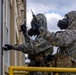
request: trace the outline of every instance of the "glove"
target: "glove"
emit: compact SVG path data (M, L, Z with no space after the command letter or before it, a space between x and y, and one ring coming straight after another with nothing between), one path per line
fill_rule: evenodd
M13 45L8 44L4 44L6 45L2 48L5 50L13 49Z
M24 24L20 26L20 31L19 29L20 33L22 31L24 33L26 33L27 29L25 25L26 24Z
M5 47L2 47L2 49L7 51L8 50L7 46L3 46Z

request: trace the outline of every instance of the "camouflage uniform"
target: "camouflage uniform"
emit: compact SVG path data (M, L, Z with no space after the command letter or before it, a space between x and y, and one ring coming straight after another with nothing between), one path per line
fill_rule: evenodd
M13 45L13 47L15 50L19 50L23 52L24 53L28 53L29 55L32 54L36 54L46 51L47 49L51 49L52 51L52 46L45 40L42 38L44 37L38 36L34 39L36 40L30 40L32 39L28 40L32 42L26 42L20 45L15 44L17 45Z
M25 37L29 37L27 38L29 39L25 38L25 43L24 43L20 45L15 44L17 45L13 45L13 49L15 50L19 50L23 52L24 53L28 53L29 55L32 54L30 55L37 54L38 54L46 51L50 49L51 53L53 52L53 48L50 44L50 42L49 44L46 40L45 41L41 35L37 35L35 39L34 40L30 39L30 36L28 35L28 31L25 36ZM45 16L42 14L37 14L36 16L40 23L41 22L43 26L44 27L45 27L47 31L47 24Z
M39 33L40 32L42 37L44 37L44 39L48 41L51 45L58 47L60 47L60 52L59 50L57 62L59 64L56 64L60 67L76 67L76 11L72 11L66 14L68 17L68 25L67 29L66 29L63 31L59 31L55 33L54 32L50 32L46 30L45 29L45 28L41 26L39 29ZM72 73L68 74L71 75L69 74L74 75L74 73L70 74Z
M41 64L37 65L37 62L36 64L32 63L31 66L41 66L46 66L44 62L45 62L44 59L45 56L47 56L46 51L48 54L48 50L50 50L52 54L53 50L53 47L45 40L44 40L42 36L38 35L36 37L34 40L30 39L28 33L26 32L25 34L27 38L27 41L25 38L25 43L24 43L20 45L16 44L17 45L13 45L13 49L16 50L23 51L21 52L29 54L29 56L32 62L33 62L34 59L35 63L37 60L38 64L40 61L40 63ZM47 24L45 16L43 14L40 14L36 15L36 16L39 21L43 26L43 28L44 26L47 31ZM39 75L44 75L44 73L40 72L42 73L38 72L36 72L32 74L35 75L33 74L38 75L41 74ZM28 38L29 38L29 39L28 40ZM39 74L37 74L37 73L38 73Z

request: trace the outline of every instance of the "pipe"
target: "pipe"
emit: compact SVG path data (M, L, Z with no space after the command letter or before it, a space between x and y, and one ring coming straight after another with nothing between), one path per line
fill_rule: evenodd
M66 72L64 73L71 72L76 72L76 68L64 68L52 67L30 67L18 66L10 66L10 70L11 68L14 72L14 70L25 71L37 71L50 72Z

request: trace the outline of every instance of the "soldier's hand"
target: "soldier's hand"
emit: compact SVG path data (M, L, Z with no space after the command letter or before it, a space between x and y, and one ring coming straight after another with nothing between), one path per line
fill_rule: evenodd
M2 48L5 50L13 49L13 45L8 44L4 44L6 45Z
M2 49L6 51L8 50L7 46L3 46Z

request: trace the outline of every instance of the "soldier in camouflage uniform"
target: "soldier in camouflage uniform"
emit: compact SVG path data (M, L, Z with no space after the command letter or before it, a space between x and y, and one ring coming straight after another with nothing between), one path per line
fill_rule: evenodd
M56 55L58 59L57 60L57 66L60 67L76 67L76 11L70 11L69 13L65 14L65 17L61 20L59 20L57 26L58 24L58 26L61 30L65 30L63 31L57 31L56 33L52 32L50 32L43 27L44 26L39 25L36 27L37 29L40 33L43 38L44 36L45 41L46 40L53 46L59 47L59 50L57 54ZM76 74L72 73L64 73L66 74L62 73L61 75L76 75Z
M4 45L7 47L3 49L5 50L14 49L14 50L23 51L21 52L29 54L29 58L31 59L31 64L28 65L33 66L48 66L46 65L45 64L45 60L44 59L47 55L49 52L50 50L51 52L50 53L54 52L53 51L53 47L49 44L50 43L43 39L44 38L40 35L38 34L40 33L35 30L37 29L34 29L34 27L36 24L36 22L34 21L36 21L41 25L47 30L47 23L46 18L43 14L39 13L41 14L37 14L36 17L33 13L34 17L31 22L31 30L30 28L27 32L26 29L27 28L24 28L22 24L21 28L24 29L23 32L24 36L28 38L26 39L25 37L25 43L24 43L20 45L17 44L13 45L8 44ZM29 37L34 35L36 35L36 38L33 40ZM38 73L40 73L39 71Z

